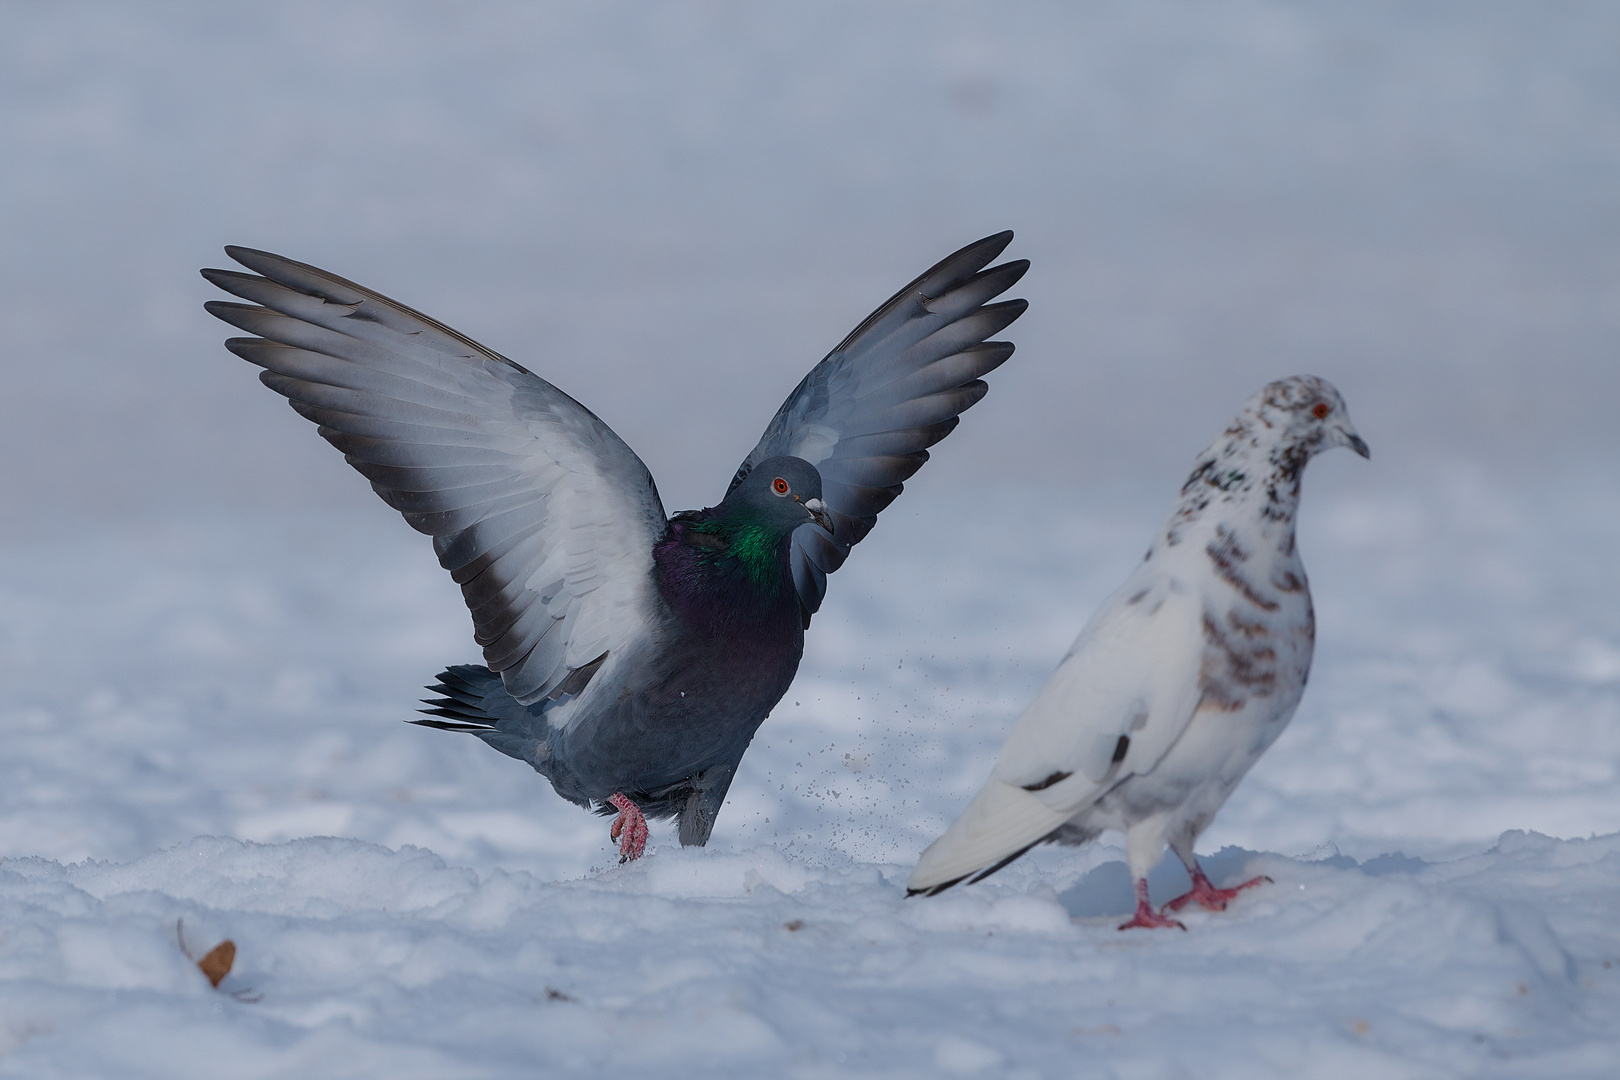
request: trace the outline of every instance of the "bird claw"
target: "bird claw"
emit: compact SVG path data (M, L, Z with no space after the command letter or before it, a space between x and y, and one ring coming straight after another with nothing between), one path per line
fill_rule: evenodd
M610 838L619 841L621 864L641 857L644 852L649 833L644 815L636 804L624 794L615 793L609 797L608 802L620 811L610 830Z
M1197 902L1208 911L1224 911L1228 903L1243 890L1261 884L1274 882L1269 876L1261 875L1230 888L1216 888L1199 867L1192 876L1193 887L1186 893L1168 902L1165 906L1167 910L1178 911L1191 902Z
M1136 909L1132 918L1118 927L1121 931L1132 928L1165 928L1174 927L1186 931L1186 926L1178 920L1172 919L1154 911L1149 899L1147 883L1145 879L1138 879L1135 886L1136 900Z
M1173 927L1186 931L1187 927L1180 921L1149 910L1138 910L1131 919L1117 927L1121 931L1133 928L1168 928Z

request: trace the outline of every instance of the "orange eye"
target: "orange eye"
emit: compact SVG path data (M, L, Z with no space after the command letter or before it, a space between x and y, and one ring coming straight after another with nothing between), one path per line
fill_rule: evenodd
M1319 402L1313 407L1311 411L1314 416L1319 419L1324 419L1331 413L1331 408L1326 402Z
M778 496L784 496L788 494L790 489L787 481L780 477L776 477L772 483L772 490Z

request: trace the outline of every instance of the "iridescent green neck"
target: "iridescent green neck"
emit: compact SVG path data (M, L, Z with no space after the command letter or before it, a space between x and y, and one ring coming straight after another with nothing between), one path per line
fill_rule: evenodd
M785 538L758 521L737 520L740 515L732 515L730 520L693 513L677 515L676 520L701 552L697 561L719 569L730 567L762 594L773 598L779 594L782 576L777 563L777 547Z
M747 578L756 586L774 596L779 591L781 576L776 567L776 549L783 538L756 524L744 524L731 531L729 548Z

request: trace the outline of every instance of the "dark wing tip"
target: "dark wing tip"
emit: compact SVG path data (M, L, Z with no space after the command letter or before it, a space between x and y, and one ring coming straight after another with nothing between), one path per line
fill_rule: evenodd
M260 275L287 284L282 278L286 277L289 269L298 274L309 274L321 279L331 278L355 288L359 287L324 270L268 251L235 245L227 245L224 250L235 261Z
M1027 259L1018 259L992 268L984 273L1004 273L1008 278L1006 286L1008 288L1020 281L1030 268L1031 262Z
M215 299L204 302L203 306L206 312L227 322L231 322L226 313L248 310L262 310L255 305L243 304L239 302Z
M224 250L228 257L244 265L250 265L250 260L257 258L281 260L281 257L267 251L238 245L225 245Z
M907 888L907 898L915 895L932 896L949 889L970 876L965 874L956 878L930 886L919 889Z
M981 381L983 376L997 369L1011 357L1015 351L1015 343L1004 341L986 341L975 347L984 359L985 368L980 376Z
M266 363L254 358L267 348L276 348L278 344L262 338L233 337L224 341L224 347L239 358L261 367L267 367ZM262 374L273 374L270 372L263 372Z
M983 869L972 876L969 884L975 884L982 881L998 872L1018 859L1038 844L1043 842L1044 838L1023 847L987 868Z
M380 295L352 281L315 266L263 250L233 245L229 245L224 249L230 257L256 274L289 288L326 299L332 299L326 292L331 289L349 290L401 308L409 314L455 334L425 315Z
M236 292L231 287L233 283L262 281L260 277L235 270L214 268L203 268L199 272L206 280L218 287L230 292Z
M987 236L964 246L941 260L922 277L927 278L946 266L955 264L959 261L970 261L976 270L985 266L1001 254L1015 237L1011 229Z
M989 250L993 249L987 258L992 259L1008 246L1014 238L1014 231L1009 229L985 237L961 250L980 249Z

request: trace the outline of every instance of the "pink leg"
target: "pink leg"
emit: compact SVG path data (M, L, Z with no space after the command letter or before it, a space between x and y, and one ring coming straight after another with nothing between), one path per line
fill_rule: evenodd
M1272 879L1264 875L1253 878L1229 889L1215 888L1201 869L1196 863L1191 872L1192 886L1190 891L1170 901L1166 906L1169 910L1178 911L1189 903L1196 901L1207 910L1223 912L1228 902L1236 897L1240 891L1264 883L1271 883Z
M643 855L648 837L648 827L644 817L638 806L623 794L615 793L609 797L609 803L621 811L610 829L610 838L620 841L621 863L639 858Z
M1180 921L1166 917L1154 911L1149 901L1148 886L1146 879L1136 879L1135 888L1137 907L1132 919L1120 925L1118 929L1176 927L1185 931L1186 927Z

